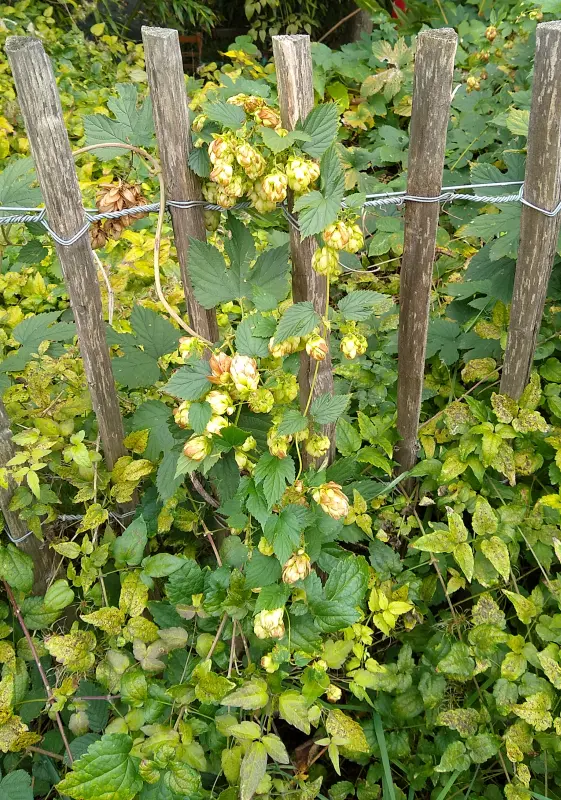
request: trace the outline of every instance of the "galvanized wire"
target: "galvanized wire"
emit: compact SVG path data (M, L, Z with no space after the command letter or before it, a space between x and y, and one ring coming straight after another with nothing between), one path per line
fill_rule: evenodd
M396 191L373 194L367 194L361 208L401 207L407 202L430 203L447 203L458 201L499 205L510 203L521 203L549 217L556 217L561 211L561 200L551 211L535 205L523 197L524 185L522 181L497 182L460 185L442 188L441 193L433 197L410 195L405 191ZM70 246L82 237L93 223L108 219L119 219L125 217L158 212L161 205L157 202L114 211L98 212L93 209L84 209L85 223L73 236L66 238L59 235L51 228L46 218L46 208L0 206L0 225L31 223L41 224L52 239L61 246ZM203 206L206 210L225 211L222 206L201 200L168 200L165 208L188 209ZM519 186L517 193L499 195L487 194L472 194L461 190L473 190L487 188L500 188L509 186ZM285 203L280 206L291 226L298 228L297 217L289 211ZM243 202L235 205L231 210L247 209L251 203ZM346 207L343 201L342 208Z

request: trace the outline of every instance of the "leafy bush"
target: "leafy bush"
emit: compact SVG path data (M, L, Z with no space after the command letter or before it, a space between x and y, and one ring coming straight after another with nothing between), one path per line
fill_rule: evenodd
M531 381L518 403L497 393L517 244L518 205L444 207L439 227L420 443L414 490L393 476L396 394L396 340L402 222L398 208L371 210L356 224L365 193L404 188L414 45L382 14L372 40L337 51L313 44L318 105L294 134L280 128L274 70L236 42L227 53L232 64L209 67L198 82L189 79L195 144L190 165L203 178L206 197L225 209L207 214L208 242L191 244L189 271L199 303L217 311L221 337L212 354L169 322L153 286L153 219L97 225L91 235L111 291L101 282L114 370L124 413L129 453L109 472L104 462L53 243L33 226L2 226L5 271L0 277L3 400L14 425L17 454L0 472L17 483L11 504L57 559L46 593L35 596L33 562L11 543L0 547L0 571L9 597L0 607L0 749L3 753L0 795L24 799L58 793L79 800L128 800L295 795L297 800L429 796L439 800L461 793L512 800L559 795L560 597L561 370L556 262ZM526 4L505 3L496 9L443 3L442 10L462 35L446 158L445 184L517 180L523 175L534 29L539 13ZM95 52L77 33L53 36L46 6L40 29L55 57L71 134L76 145L117 141L155 150L140 51L102 34L98 48L102 91L72 65ZM157 186L143 160L104 149L80 158L78 171L86 202L106 210L156 198ZM322 319L307 303L292 303L289 290L288 222L277 204L293 190L302 225L322 246L313 263L329 285L330 307ZM2 205L35 205L39 199L15 105L5 119L17 132L0 184ZM299 406L297 374L302 353L319 363L330 349L336 391ZM185 308L167 222L159 260L166 302L181 314ZM322 426L336 424L337 458L328 466ZM112 59L122 46L128 54L125 65ZM15 9L26 24L24 3Z

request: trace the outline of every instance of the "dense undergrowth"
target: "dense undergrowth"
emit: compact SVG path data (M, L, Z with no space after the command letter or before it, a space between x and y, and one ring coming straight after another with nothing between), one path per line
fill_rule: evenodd
M280 129L274 71L245 40L231 46L224 66L211 65L187 83L194 118L192 168L203 178L205 195L226 209L207 214L208 242L191 247L190 272L198 301L217 312L221 337L209 365L202 345L171 323L153 288L154 216L95 227L91 237L112 292L99 274L129 453L110 473L104 463L67 299L53 245L38 226L1 226L0 384L19 452L6 469L18 484L11 503L38 537L46 536L58 568L44 596L33 596L33 564L11 543L0 547L0 572L14 594L0 605L0 703L1 797L20 800L60 795L81 800L140 800L293 795L297 800L480 797L513 800L560 797L561 612L560 603L561 361L559 357L559 271L555 265L531 381L518 404L498 393L517 246L520 206L458 203L442 208L435 265L419 457L412 492L393 478L401 211L393 208L360 213L365 194L405 187L415 30L423 22L454 27L460 35L444 180L447 185L523 178L535 23L561 11L557 1L537 4L483 1L416 9L402 28L380 13L372 38L336 51L313 44L317 106L295 136ZM120 141L156 152L140 47L100 33L93 43L59 29L47 4L1 6L2 33L36 30L54 61L72 145ZM109 209L157 199L157 184L143 160L107 149L79 157L77 166L86 205ZM276 204L294 190L302 227L320 240L314 267L330 281L328 320L289 299L288 223ZM7 65L2 61L1 205L34 206L40 200ZM297 377L301 351L319 362L330 347L336 396L321 397L299 411ZM159 260L165 297L177 312L185 313L179 271L167 221ZM337 457L327 468L322 425L336 422ZM49 703L31 644L54 691ZM123 517L123 504L139 500L133 516ZM252 205L246 210L227 211L243 199ZM306 455L318 457L318 467L305 468Z

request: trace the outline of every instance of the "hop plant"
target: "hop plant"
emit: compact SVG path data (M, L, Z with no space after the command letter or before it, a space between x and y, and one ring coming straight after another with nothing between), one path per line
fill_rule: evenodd
M204 221L205 227L208 232L214 232L218 229L220 222L221 215L219 211L211 210L204 209Z
M290 402L298 396L298 385L296 376L288 373L284 373L276 377L276 386L272 390L275 402L279 404L285 404Z
M234 150L231 143L221 136L216 136L209 145L208 150L209 159L213 165L223 164L232 165L234 161Z
M175 408L173 413L175 422L179 427L183 429L189 427L189 415L190 401L184 401L176 408Z
M211 407L213 414L218 415L222 415L226 414L230 415L234 413L235 409L233 402L229 394L225 392L217 390L212 390L205 398L205 400Z
M183 452L186 457L194 461L199 462L203 460L210 453L212 446L211 442L204 434L190 438L185 444L183 448Z
M296 192L301 193L307 190L310 185L319 177L320 173L319 166L314 162L302 158L292 157L288 159L286 166L286 174L289 188Z
M323 361L327 356L329 349L326 340L318 334L311 334L306 343L305 348L308 355L313 359L319 361Z
M285 633L285 628L283 620L284 612L283 607L271 610L264 610L258 613L254 619L254 633L259 639L274 638L281 639Z
M361 250L364 245L364 238L363 233L359 225L356 223L346 228L349 233L349 239L344 248L345 251L351 253L355 253Z
M242 176L238 174L234 174L230 181L224 188L224 192L230 196L235 198L239 198L243 196L245 189L244 180ZM220 195L220 190L218 194Z
M248 405L251 411L255 413L269 413L275 405L275 399L273 393L269 390L265 388L258 388L257 391L253 392L248 399Z
M309 557L303 549L299 549L296 554L290 557L283 567L282 572L282 581L286 584L292 584L299 580L304 580L311 571L311 562Z
M207 202L211 204L217 204L217 200L218 188L215 184L210 181L203 183L202 189L202 193Z
M267 199L263 192L263 182L260 180L256 180L249 194L249 199L253 208L254 208L261 214L265 214L270 213L276 209L276 203Z
M285 435L278 435L276 428L272 427L269 431L267 437L267 443L270 454L281 459L287 456L292 437Z
M334 703L339 702L342 696L342 692L341 688L331 683L326 690L326 698L329 702Z
M230 370L230 374L235 387L238 392L243 395L247 395L249 392L254 391L258 388L259 380L259 373L257 367L257 362L250 357L237 354L231 359Z
M299 349L301 340L299 336L294 336L275 344L274 337L271 338L268 345L269 351L273 357L278 358L286 356L295 352Z
M350 232L345 223L341 221L328 225L324 230L322 235L326 245L340 251L345 248L349 241L350 236Z
M220 435L223 428L228 426L228 421L225 417L218 415L213 415L205 427L205 431L210 434Z
M287 175L278 170L277 170L263 177L262 186L262 191L266 198L272 203L278 203L282 202L286 199L288 183Z
M264 172L266 164L265 160L261 154L253 147L249 143L243 142L236 147L236 161L244 170L249 177L254 180L260 176Z
M349 502L340 485L332 481L320 486L312 492L313 498L328 515L337 520L346 517L349 512Z
M351 333L344 336L340 344L340 350L347 359L352 360L359 355L363 355L367 349L367 340L363 335L355 333Z
M256 121L265 127L272 128L274 129L280 126L281 122L279 114L271 108L267 106L260 107L254 113L254 117Z
M219 189L217 192L217 196L216 200L218 205L225 209L233 208L237 203L237 197L229 193L224 189Z
M203 114L198 114L194 119L191 126L193 131L197 133L201 133L207 120L207 115Z
M329 437L320 435L313 435L308 440L305 446L306 452L314 458L318 458L324 456L329 451L331 443Z
M220 353L212 355L209 361L209 365L211 370L211 376L209 376L209 381L215 384L219 384L223 385L230 381L230 370L232 361L231 357L221 351Z
M224 187L228 186L232 180L233 176L233 166L225 161L218 161L210 174L210 180Z
M324 246L315 251L312 258L312 267L318 274L326 276L337 274L341 271L337 250L329 246Z

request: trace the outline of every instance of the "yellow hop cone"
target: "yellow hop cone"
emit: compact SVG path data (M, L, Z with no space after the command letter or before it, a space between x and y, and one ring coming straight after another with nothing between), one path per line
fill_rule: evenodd
M332 481L322 485L313 491L313 498L328 515L335 519L341 519L347 516L349 512L349 502L346 496L343 492L341 486Z
M315 360L320 361L324 361L328 353L328 346L326 340L318 334L312 334L308 339L305 346L306 351L309 356Z
M311 564L310 559L303 549L299 549L297 553L290 557L283 567L282 574L282 581L286 584L292 584L299 580L304 580L311 571Z
M237 354L231 359L230 370L230 374L236 389L240 392L254 391L258 388L259 380L259 373L257 367L257 362L250 357Z
M212 446L210 440L204 436L195 436L188 440L184 445L183 452L186 457L194 461L202 461L210 452Z
M278 608L273 610L264 610L258 613L254 619L254 632L257 637L261 639L270 638L274 638L281 639L285 633L285 628L283 620L284 612L284 608Z

